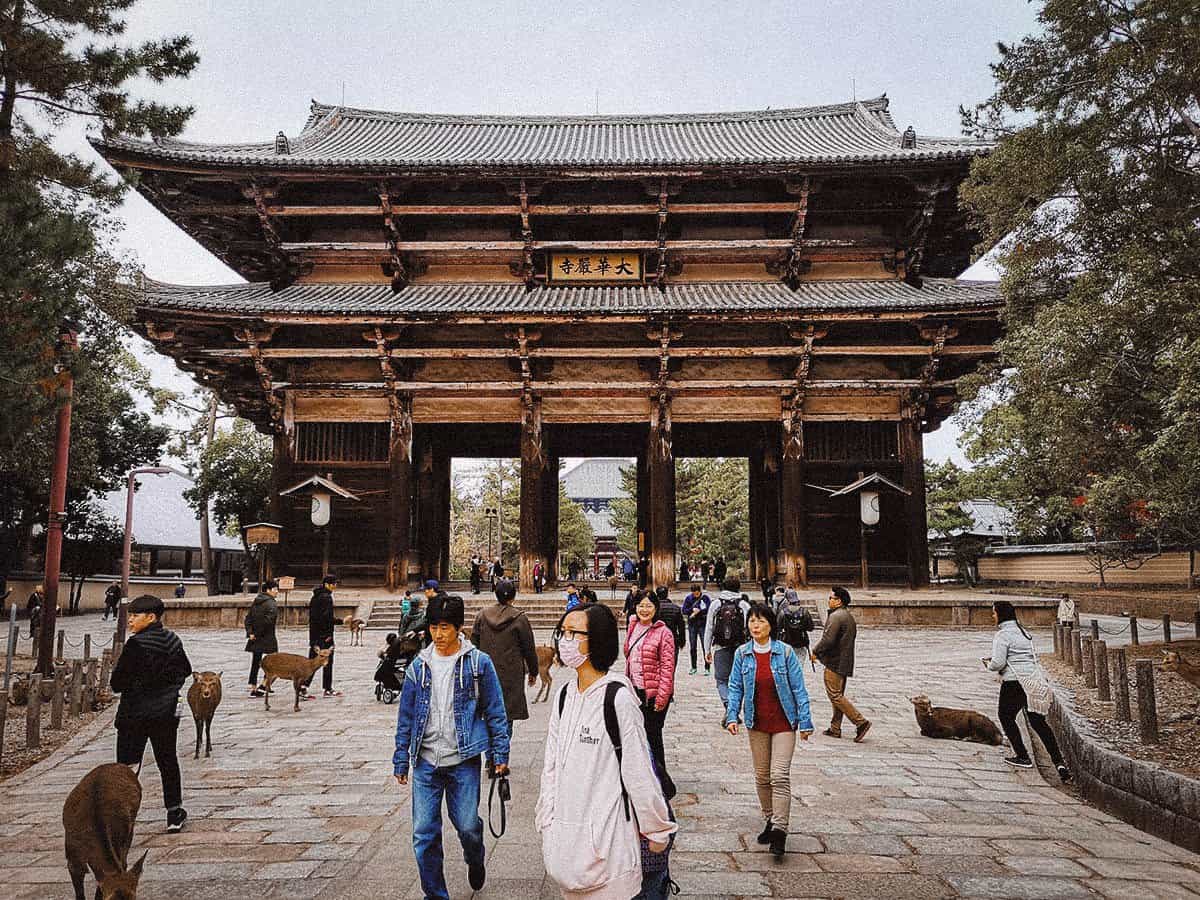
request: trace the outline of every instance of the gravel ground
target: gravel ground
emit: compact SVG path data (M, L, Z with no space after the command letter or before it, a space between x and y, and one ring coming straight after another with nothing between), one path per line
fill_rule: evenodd
M1131 757L1151 761L1171 770L1193 777L1200 777L1200 721L1195 718L1200 701L1200 691L1176 674L1161 669L1162 649L1167 646L1180 652L1190 661L1200 663L1200 641L1175 641L1169 645L1156 643L1127 647L1130 702L1132 722L1115 721L1115 703L1098 701L1095 689L1087 689L1083 676L1075 674L1072 668L1050 655L1043 658L1044 665L1057 685L1071 691L1075 712L1090 721L1093 735ZM1155 660L1155 696L1159 722L1160 743L1151 745L1143 744L1140 738L1137 692L1133 659Z

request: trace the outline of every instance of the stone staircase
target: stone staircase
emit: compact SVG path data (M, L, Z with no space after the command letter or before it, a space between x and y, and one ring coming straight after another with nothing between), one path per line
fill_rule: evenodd
M513 605L526 613L533 628L538 631L551 629L556 625L565 607L565 601L561 590L548 591L542 594L519 594ZM398 627L402 614L401 608L402 594L391 594L375 599L367 625L369 629L394 630ZM446 585L447 592L463 596L466 610L465 624L470 627L479 611L495 602L493 594L486 589L477 595L472 594L468 585L461 587L453 583ZM620 612L623 605L626 589L620 589L613 595L605 584L603 591L593 587L600 600L616 612Z

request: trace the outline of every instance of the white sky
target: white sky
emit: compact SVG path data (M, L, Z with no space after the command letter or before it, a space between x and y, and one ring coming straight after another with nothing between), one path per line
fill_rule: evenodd
M958 105L971 105L989 96L996 41L1013 42L1036 27L1034 7L1023 0L808 2L769 0L637 3L620 0L590 4L564 0L460 0L456 3L277 0L242 2L143 0L129 14L129 38L144 39L180 32L191 34L202 61L189 81L152 88L156 95L197 107L183 138L205 142L269 140L280 130L295 136L307 116L310 98L349 105L420 112L515 114L585 114L597 111L607 114L718 111L810 105L888 94L898 127L913 125L919 134L958 135ZM239 278L133 193L121 212L127 227L122 240L153 278L184 283L224 283ZM959 459L950 423L926 438L926 457ZM138 341L139 354L164 382L178 374L171 362Z

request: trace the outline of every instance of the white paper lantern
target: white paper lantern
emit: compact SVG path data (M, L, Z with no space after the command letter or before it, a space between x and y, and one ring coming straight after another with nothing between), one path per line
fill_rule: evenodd
M317 527L323 527L329 524L331 512L331 495L326 492L317 492L312 494L311 503L311 520L313 525Z
M860 491L860 514L863 525L872 526L879 524L880 519L880 493L873 491Z

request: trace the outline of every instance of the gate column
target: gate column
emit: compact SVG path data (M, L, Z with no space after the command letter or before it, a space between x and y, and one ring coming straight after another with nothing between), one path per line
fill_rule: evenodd
M541 418L541 400L527 394L523 401L524 408L521 435L520 511L519 520L519 590L529 592L533 590L533 568L544 552L546 544L544 530L546 519L544 507L550 473L544 445Z
M926 493L920 411L914 405L906 404L902 411L902 417L899 423L899 446L903 469L903 486L911 493L904 497L904 521L909 583L911 588L927 588L929 584L929 567L927 531Z
M417 440L417 538L422 578L445 580L448 573L449 537L450 457L436 447L431 434L425 433Z
M389 520L387 587L389 591L403 590L407 585L411 536L413 435L411 395L397 397L393 406L389 447Z
M786 578L800 586L808 585L804 484L804 453L803 422L800 415L785 414L783 422L782 447L779 464L779 486L781 531L780 540L783 553Z
M647 538L650 566L650 582L656 586L673 584L676 574L675 562L676 540L676 470L672 443L669 395L663 392L651 412L651 420L645 457L647 497Z
M543 492L540 501L540 510L542 517L542 529L541 557L546 569L546 585L553 585L557 582L558 574L559 517L560 500L559 483L560 459L556 456L546 456L546 473L542 480Z

